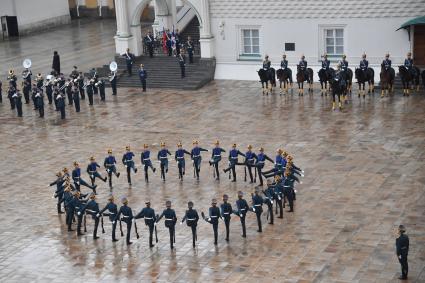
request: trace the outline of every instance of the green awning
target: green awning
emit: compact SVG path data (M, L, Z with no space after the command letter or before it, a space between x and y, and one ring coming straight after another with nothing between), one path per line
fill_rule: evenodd
M401 25L401 27L396 30L399 30L403 28L406 28L410 26L415 25L425 24L425 16L422 16L415 18L408 21Z

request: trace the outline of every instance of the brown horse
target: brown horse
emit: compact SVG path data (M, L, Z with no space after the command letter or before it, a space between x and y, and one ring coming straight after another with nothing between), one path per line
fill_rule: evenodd
M280 91L281 95L283 93L287 94L288 92L288 88L291 74L290 73L288 70L289 69L278 69L276 72L277 77L280 83L281 93ZM282 81L283 83L283 89L282 86Z
M381 83L381 97L383 97L387 95L391 92L393 91L393 87L395 75L395 72L393 68L386 69L384 66L381 66L380 81L381 79L380 85Z
M304 92L303 85L306 80L309 85L308 92L313 92L313 71L311 68L307 68L306 73L307 71L307 76L305 75L305 71L300 69L299 65L297 65L297 72L296 77L298 85L299 91L299 95L303 96Z
M399 66L399 72L403 87L403 96L409 96L410 94L410 90L409 85L411 81L412 84L412 90L413 90L415 86L418 91L419 89L419 75L420 71L417 67L415 71L416 71L415 76L404 66L402 65L403 66Z

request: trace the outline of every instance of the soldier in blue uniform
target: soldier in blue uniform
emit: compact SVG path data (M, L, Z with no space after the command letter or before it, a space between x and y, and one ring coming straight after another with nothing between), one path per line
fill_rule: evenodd
M189 63L192 64L193 62L193 57L194 47L193 42L190 36L189 36L187 41L186 46L189 58Z
M221 160L221 153L223 152L225 153L226 151L219 146L219 142L218 139L215 143L215 147L212 150L212 156L210 162L209 160L210 167L211 165L213 166L215 170L216 180L219 180L219 171L218 169L219 163Z
M83 233L81 233L81 227L83 216L82 212L81 214L81 209L82 209L84 205L87 201L82 198L85 196L81 195L80 191L75 191L74 194L73 198L70 204L73 208L74 212L77 216L77 236L83 235Z
M142 89L144 93L146 90L146 80L148 75L146 70L144 69L144 65L142 64L140 64L140 68L138 73L139 75L140 80L142 85Z
M381 66L382 67L386 70L389 70L391 67L391 60L389 58L390 56L388 52L385 56L385 58L382 63Z
M214 199L212 199L212 205L209 209L209 215L208 219L207 216L206 218L204 212L201 212L202 218L207 222L211 224L212 224L213 228L214 236L214 245L217 245L218 237L218 222L220 217L221 219L220 209L215 205L217 205L217 201L214 197Z
M186 210L185 214L181 222L181 225L185 220L187 225L187 226L191 227L192 233L192 237L193 247L195 247L195 244L197 240L197 225L199 218L197 211L194 208L193 210L193 205L194 205L192 201L189 201L188 204L188 210Z
M144 41L148 49L148 51L150 58L153 58L153 50L154 38L152 34L152 32L150 32L145 36Z
M330 72L329 74L330 66L330 62L327 58L327 54L325 53L323 56L323 60L321 62L321 69L325 71L327 77L330 77Z
M90 177L92 185L93 187L95 184L95 179L98 178L105 182L107 181L107 177L103 178L97 171L97 168L100 168L100 165L96 162L94 157L93 156L89 158L90 162L87 167L87 170L86 170Z
M112 195L108 197L108 204L98 213L97 217L101 217L105 216L109 217L109 219L112 224L112 241L115 242L119 240L117 239L116 238L116 230L117 222L116 217L118 213L118 209L116 204L114 202L114 198ZM108 210L109 211L105 213L106 210Z
M96 196L94 193L90 195L90 200L84 205L82 207L78 213L84 215L84 213L91 215L95 225L94 224L93 238L94 240L98 239L97 232L100 218L99 217L99 206L97 202L96 201Z
M404 65L411 75L412 77L416 77L416 69L414 67L414 63L412 58L411 57L411 52L408 52L407 55L407 57L404 62Z
M366 56L365 52L362 56L362 60L360 62L359 66L362 71L363 71L364 75L366 75L366 72L368 68L368 60L366 60Z
M111 71L109 78L110 83L112 90L112 95L117 95L117 82L116 73L118 72L114 71Z
M74 103L75 109L78 114L80 111L80 96L78 88L76 84L74 84L72 88L72 92L71 92Z
M229 241L229 237L230 225L231 215L233 211L232 207L230 203L228 203L228 195L226 194L224 194L222 198L223 202L220 206L221 217L224 221L226 229L226 236L225 240L228 242Z
M144 149L141 154L141 162L144 167L145 177L145 181L148 182L149 182L148 173L148 169L151 168L154 173L156 170L157 169L153 167L150 157L150 152L148 148L148 144L144 144Z
M73 231L72 227L72 223L74 216L75 209L73 204L73 200L74 198L70 188L69 183L64 186L64 204L66 215L66 223L68 228L68 232Z
M37 88L35 83L32 84L31 93L31 99L33 102L34 107L33 110L38 110L36 102L35 96L37 92Z
M246 200L244 199L243 198L243 193L244 192L240 191L238 193L238 199L236 202L236 210L233 210L233 213L240 217L240 221L242 226L242 237L245 238L246 238L246 229L245 220L247 212L250 210L249 206Z
M257 156L256 162L255 164L258 175L260 182L259 186L263 186L262 170L264 167L265 161L267 160L273 163L273 160L265 154L264 153L264 149L265 148L261 147Z
M166 147L165 142L161 142L160 144L161 148L157 155L157 159L158 159L160 163L161 177L165 183L165 174L168 173L168 156L166 155L170 155L171 157L171 154L167 148Z
M229 167L225 169L223 169L224 173L226 173L230 170L232 170L233 179L232 182L236 182L236 165L246 165L243 163L239 163L238 160L238 155L240 155L244 157L246 157L245 154L244 154L237 149L236 148L237 145L233 143L232 148L229 152L228 161L229 159Z
M127 52L121 55L125 58L126 62L128 76L131 76L132 74L132 67L134 60L135 56L131 53L129 48L127 48L126 51Z
M137 173L137 169L133 160L134 154L130 149L130 146L126 146L126 153L123 154L122 161L123 163L126 168L127 174L127 178L129 186L131 187L132 183L131 182L131 169L133 169L134 173Z
M31 81L24 80L23 83L23 88L22 88L25 101L25 104L29 104L29 94L31 90Z
M116 160L114 156L112 154L112 149L108 149L108 155L105 159L104 162L104 166L108 174L109 180L109 186L112 191L112 174L113 172L118 179L121 173L117 172L116 165Z
M16 106L18 117L22 117L23 116L22 105L22 95L17 88L16 90L12 95L12 99L15 106Z
M79 91L80 92L81 100L85 100L85 96L84 83L84 76L82 72L79 72L79 74L77 78L77 82Z
M126 244L131 246L132 242L130 240L130 236L133 220L133 216L132 209L128 206L128 202L127 198L124 197L122 200L122 204L123 204L120 208L117 215L116 216L115 221L121 221L125 222L127 226L126 237Z
M279 207L279 214L278 218L283 218L283 208L285 207L283 203L284 195L284 193L283 180L281 176L277 175L276 177L275 175L275 184L269 186L268 184L268 188L272 188L274 191L274 200L276 200L276 215L277 213L277 207Z
M184 55L184 51L182 50L183 51L179 53L178 58L180 68L181 72L181 78L185 78L185 60L186 60Z
M281 65L281 69L287 72L288 72L289 78L289 80L292 87L293 82L292 77L292 71L289 67L288 69L288 61L286 59L286 54L283 54L282 56Z
M396 253L401 266L402 275L398 278L401 280L407 280L408 276L408 260L407 260L409 249L409 237L405 234L406 230L404 226L405 225L399 225L398 231L399 235L399 236L396 240Z
M65 119L66 118L65 105L65 98L62 93L58 92L55 98L55 99L57 103L57 107L61 114L61 119Z
M58 199L57 202L57 210L58 214L62 214L64 213L61 209L61 203L63 202L64 188L64 184L65 180L64 179L61 171L60 171L56 174L56 178L57 177L55 181L49 184L49 186L53 186L56 185L56 189L54 195L54 197Z
M80 185L82 185L92 189L93 193L96 194L96 189L97 185L93 185L91 186L87 183L81 178L81 170L78 162L76 160L73 165L74 165L74 169L72 172L72 179L73 179L76 190L80 191Z
M282 149L278 149L276 154L274 166L275 167L270 170L266 171L262 173L265 178L274 177L275 175L279 175L283 174L285 165L286 165L286 161L283 156L283 152L284 153Z
M158 223L161 219L161 218L165 216L165 228L166 226L169 230L170 240L170 248L172 249L174 248L173 244L175 243L175 227L177 220L176 214L174 210L172 209L171 208L171 201L166 201L166 208L159 217L158 216L156 222Z
M275 192L272 186L271 185L271 181L269 180L267 180L267 186L266 190L263 190L264 198L264 202L267 206L268 208L267 215L267 219L269 219L270 217L269 224L274 224L273 203L275 198Z
M290 170L285 170L283 182L283 191L285 199L287 199L289 204L290 210L287 212L294 212L294 186L294 180L295 180L291 174Z
M303 55L302 54L301 59L298 65L300 70L303 72L304 72L304 76L307 78L308 78L308 74L307 69L308 64L306 60L305 61L305 56Z
M263 69L267 71L269 71L269 70L271 66L271 61L269 60L269 56L267 55L265 55L265 59L263 61Z
M72 83L70 78L66 81L65 86L65 90L68 100L68 105L72 105L73 104L72 89Z
M16 92L16 88L11 84L13 83L9 83L8 91L7 92L7 96L10 102L11 110L14 110L16 106L15 103L14 99L13 98L14 93Z
M341 65L341 69L343 72L347 72L348 68L348 61L346 61L346 56L344 53L342 56L342 60L338 63Z
M246 153L245 154L245 163L244 163L246 167L245 168L245 182L246 180L246 168L248 168L248 171L250 179L250 184L254 182L253 179L252 169L254 166L254 170L256 170L255 168L255 164L257 157L257 156L252 150L252 145L248 145L248 149Z
M191 157L196 175L197 180L199 180L199 175L202 158L201 156L201 152L207 152L209 151L198 146L199 144L200 143L196 140L194 140L193 143L193 148L191 151Z
M261 233L262 231L262 226L261 217L263 210L262 206L264 202L263 198L259 195L260 190L258 189L260 188L256 188L254 193L251 194L253 207L252 209L254 213L255 213L257 218L258 228L257 232Z
M106 97L105 88L105 83L103 79L99 79L97 83L95 83L95 88L96 86L99 90L99 94L100 94L101 101L105 101Z
M179 178L182 182L183 180L183 175L185 175L185 163L184 154L190 155L192 154L182 148L182 144L180 141L177 145L178 148L176 152L175 153L175 159L177 163L178 167L179 174Z
M153 242L153 234L156 223L156 217L154 209L151 208L151 204L150 201L145 201L146 207L141 210L135 217L135 219L144 218L145 224L145 225L149 227L149 246L150 248L154 247Z

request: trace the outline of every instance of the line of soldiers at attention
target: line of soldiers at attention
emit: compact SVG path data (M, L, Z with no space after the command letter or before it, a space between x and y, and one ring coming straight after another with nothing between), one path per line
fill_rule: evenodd
M66 100L68 100L68 105L75 106L75 111L80 113L80 100L85 100L86 92L89 101L89 105L93 105L93 96L99 93L101 101L105 101L105 83L104 79L99 77L95 69L92 69L87 80L75 65L72 72L67 79L63 73L58 73L54 70L44 78L40 72L33 81L31 69L27 68L22 72L22 76L21 91L17 85L18 79L13 70L9 70L7 95L12 111L16 108L18 117L22 117L23 113L22 106L23 102L22 97L24 98L24 104L30 104L30 97L34 106L34 110L38 111L40 117L44 117L44 98L46 94L49 104L55 104L55 110L61 113L61 119L66 119ZM111 72L109 79L112 89L112 94L116 96L116 72ZM1 88L2 84L0 80L0 102L2 102L2 93Z
M228 167L223 169L224 173L229 173L229 179L236 183L236 166L244 166L244 180L246 183L248 175L251 184L256 182L258 172L259 185L263 187L263 177L268 178L283 174L288 163L299 172L301 171L293 162L293 157L281 149L278 149L274 161L264 153L264 148L260 147L258 153L254 153L252 145L247 145L247 150L244 154L238 149L236 144L233 144L228 154ZM74 169L72 172L72 177L75 187L79 191L81 185L92 189L95 194L96 190L95 180L98 178L105 182L109 179L109 187L112 192L113 186L113 176L119 178L120 174L117 168L117 160L113 154L112 149L108 149L103 165L108 176L103 177L98 171L99 165L93 156L88 160L90 160L86 170L91 181L91 185L82 179L80 166L78 162L74 162ZM185 155L188 155L192 161L193 171L193 177L199 181L202 157L201 153L210 151L199 146L199 142L194 139L192 148L190 152L184 149L181 142L177 143L177 148L174 154L174 158L177 164L179 180L182 182L186 172L186 164ZM169 167L169 157L173 155L166 146L165 142L161 142L159 151L157 153L157 160L159 164L161 179L165 182ZM137 173L137 168L134 159L135 155L131 150L130 146L126 146L125 151L121 159L126 171L128 184L131 189L132 183L132 173ZM211 150L211 158L208 163L213 169L213 176L216 180L220 180L220 175L219 164L222 159L222 153L227 152L220 145L218 139ZM155 173L156 169L153 165L151 158L151 152L148 144L144 144L143 149L140 155L141 164L144 171L145 178L145 182L149 183L149 169ZM263 172L266 161L274 164L273 168ZM241 163L239 160L239 156L245 157Z
M142 218L149 231L149 247L153 247L153 232L158 243L157 224L164 217L165 226L169 231L170 248L174 248L177 219L176 212L171 206L171 201L166 201L165 208L161 214L156 214L149 201L145 202L146 206L138 213L133 213L127 198L122 199L122 205L119 209L112 194L108 198L108 203L101 210L96 198L95 187L91 188L95 191L90 194L82 194L78 186L83 183L80 178L78 185L72 185L68 170L64 167L64 170L57 173L57 179L49 185L57 187L54 196L57 200L57 210L59 214L66 213L66 224L69 231L73 231L72 224L77 221L77 236L83 235L81 230L84 225L84 232L87 232L87 216L91 217L94 222L93 239L98 239L97 233L100 222L103 234L105 233L104 222L104 216L112 223L112 241L116 243L116 228L119 223L120 233L124 237L122 221L126 224L126 244L131 245L131 232L133 224L137 239L139 236L136 220ZM267 179L267 187L264 191L257 187L251 195L251 206L244 198L243 192L239 190L234 209L230 203L228 194L221 196L223 201L218 208L216 198L212 199L207 215L202 211L201 216L206 222L212 225L215 246L218 242L218 228L220 219L224 222L226 233L225 241L229 241L230 220L233 214L240 218L242 232L242 237L246 238L246 218L249 211L256 215L258 227L257 232L262 233L262 223L263 205L267 205L267 219L270 225L274 225L274 214L279 214L278 218L283 218L283 209L287 200L290 208L289 212L293 212L296 193L294 187L295 181L300 181L296 175L302 176L301 170L288 161L282 173L274 176L273 180ZM191 228L193 248L197 240L197 226L200 218L193 202L189 200L187 209L180 223L184 223ZM61 211L64 204L65 212ZM276 201L275 213L273 207Z

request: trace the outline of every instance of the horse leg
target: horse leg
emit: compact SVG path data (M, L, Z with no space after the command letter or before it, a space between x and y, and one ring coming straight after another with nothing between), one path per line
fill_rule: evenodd
M321 87L321 96L323 96L324 89L323 88L323 83L324 82L320 81Z
M342 110L342 106L341 97L339 93L338 97L339 105L339 110Z
M360 98L362 89L362 85L359 81L358 83L359 87L358 96L358 98Z
M334 91L332 94L333 98L332 107L333 112L335 109L335 105L336 103L335 99L335 95L336 95Z

